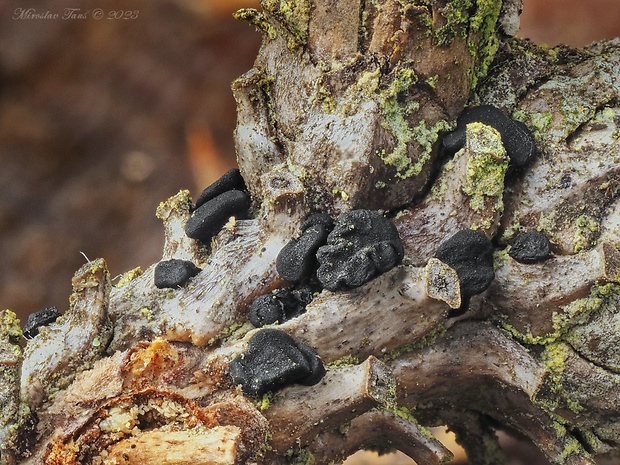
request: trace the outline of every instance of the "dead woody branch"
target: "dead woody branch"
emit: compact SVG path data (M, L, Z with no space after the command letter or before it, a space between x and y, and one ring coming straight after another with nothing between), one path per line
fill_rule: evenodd
M618 457L620 440L618 318L620 306L620 41L601 42L583 50L542 48L515 38L521 6L519 0L326 2L262 0L262 11L244 9L236 14L256 26L265 37L254 67L232 84L239 109L236 142L240 173L230 173L198 197L197 205L186 190L159 205L166 237L162 261L145 270L133 269L112 286L103 260L91 261L76 273L71 306L56 322L40 327L21 353L19 325L11 311L3 311L0 339L0 464L61 464L171 463L334 463L362 448L400 449L421 464L440 464L451 455L424 427L442 424L454 429L475 463L500 464L492 428L504 427L526 436L556 465L594 464L601 458ZM283 264L307 274L297 282L281 271ZM536 149L523 160L523 139ZM282 260L284 247L293 255Z

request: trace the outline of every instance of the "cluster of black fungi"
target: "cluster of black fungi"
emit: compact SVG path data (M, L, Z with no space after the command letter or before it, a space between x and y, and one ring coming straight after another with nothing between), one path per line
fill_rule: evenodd
M398 232L392 221L376 211L360 209L347 212L334 219L325 213L312 213L300 226L300 234L289 241L278 254L276 264L277 273L293 286L278 289L255 299L249 307L248 318L255 327L271 326L283 323L304 313L314 295L324 289L335 292L357 288L401 263L404 252ZM233 382L241 387L248 396L258 396L292 382L310 386L319 382L326 371L315 350L280 330L271 327L259 330L250 338L246 352L233 359L229 365ZM246 218L252 203L239 169L232 169L201 193L184 230L189 237L208 244L231 217ZM460 282L463 305L460 310L466 310L470 297L485 291L494 278L492 243L483 233L465 228L444 241L435 252L435 257L455 269ZM441 157L454 155L466 142L466 125L473 122L480 122L497 129L510 159L509 174L522 170L535 157L535 144L531 133L523 123L513 120L492 105L466 108L458 118L456 129L442 138L439 148ZM550 257L550 242L542 232L530 231L518 236L508 252L513 259L522 263L536 263ZM201 271L193 262L171 258L160 262L155 267L154 284L159 288L179 288ZM34 338L39 327L54 321L59 315L54 307L30 315L23 335Z

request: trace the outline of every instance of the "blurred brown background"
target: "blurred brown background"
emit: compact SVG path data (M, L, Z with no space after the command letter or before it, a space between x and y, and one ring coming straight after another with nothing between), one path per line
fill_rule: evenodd
M251 67L261 38L249 25L232 20L232 12L241 7L257 6L258 0L130 0L116 1L0 0L0 307L15 310L24 320L29 313L53 305L66 311L72 273L89 258L105 257L114 276L138 265L146 267L160 258L164 232L153 214L158 203L185 187L196 194L235 163L232 135L235 122L235 107L229 83ZM620 0L525 0L521 34L539 43L581 46L596 40L620 36ZM391 456L378 462L366 455L358 457L356 463L407 464L411 460ZM59 14L58 19L27 19L30 13L42 14ZM62 19L70 8L75 15L86 13L86 18ZM99 20L92 17L97 7L104 16Z

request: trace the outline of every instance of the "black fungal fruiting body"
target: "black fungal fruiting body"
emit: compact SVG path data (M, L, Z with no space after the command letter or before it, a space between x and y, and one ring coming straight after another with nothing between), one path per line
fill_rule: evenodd
M534 230L519 235L512 244L508 254L515 260L520 263L529 264L540 262L549 258L551 253L551 245L549 239L544 233Z
M319 248L317 252L317 258L319 265L316 276L324 288L333 291L350 289L358 287L399 264L403 260L404 250L397 229L391 221L375 211L367 210L354 210L338 217L332 230L327 237L327 243Z
M256 327L260 327L277 323L283 323L304 313L306 307L313 297L313 290L308 286L303 286L295 289L278 289L271 293L260 296L253 301L248 310L248 317L251 323Z
M198 274L202 270L192 263L193 262L177 259L166 260L161 261L156 265L154 273L154 283L157 288L177 288L184 285L190 278Z
M208 201L222 194L227 191L236 190L245 191L246 189L245 183L238 168L233 168L227 172L215 182L203 190L196 200L196 208L198 208Z
M23 334L25 338L30 339L38 335L40 327L49 325L57 320L57 318L61 316L56 307L49 307L29 315L23 330Z
M318 383L325 373L325 369L320 359L314 350L308 346L295 340L289 335L281 331L273 329L264 329L254 334L249 341L247 351L233 359L229 364L230 373L235 385L241 385L244 393L251 396L258 396L289 384L295 383L310 385Z
M463 302L467 302L470 296L481 293L488 288L494 278L493 259L493 245L485 235L477 231L465 229L458 232L442 243L435 252L435 257L454 269L458 275Z
M510 165L511 169L525 167L535 157L536 149L533 135L527 126L521 122L511 119L496 107L489 105L466 108L457 118L457 128L442 139L442 150L449 155L454 154L464 146L466 141L466 127L468 123L479 122L495 128L501 135L502 142L510 159Z
M326 242L329 233L333 227L333 220L326 214L318 213L310 216L301 226L302 234L297 238L293 238L282 248L277 257L276 262L276 269L281 277L292 282L299 282L311 276L315 270L317 265L316 254L320 246Z
M222 193L199 206L192 214L186 224L185 231L188 237L199 240L206 243L223 227L231 216L244 216L250 208L250 199L248 194L239 190L230 190Z
M306 219L302 224L300 230L305 231L314 226L321 225L325 227L329 231L333 230L334 223L333 219L329 215L325 213L314 213L309 215Z

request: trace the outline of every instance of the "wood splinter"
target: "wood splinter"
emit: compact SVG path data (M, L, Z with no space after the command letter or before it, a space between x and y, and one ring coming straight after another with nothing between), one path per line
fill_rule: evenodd
M111 445L102 456L101 465L141 465L155 463L162 465L233 465L237 463L237 452L240 442L241 430L236 426L220 426L205 431L197 432L188 430L180 431L167 431L155 430L143 432L137 436L128 438Z

